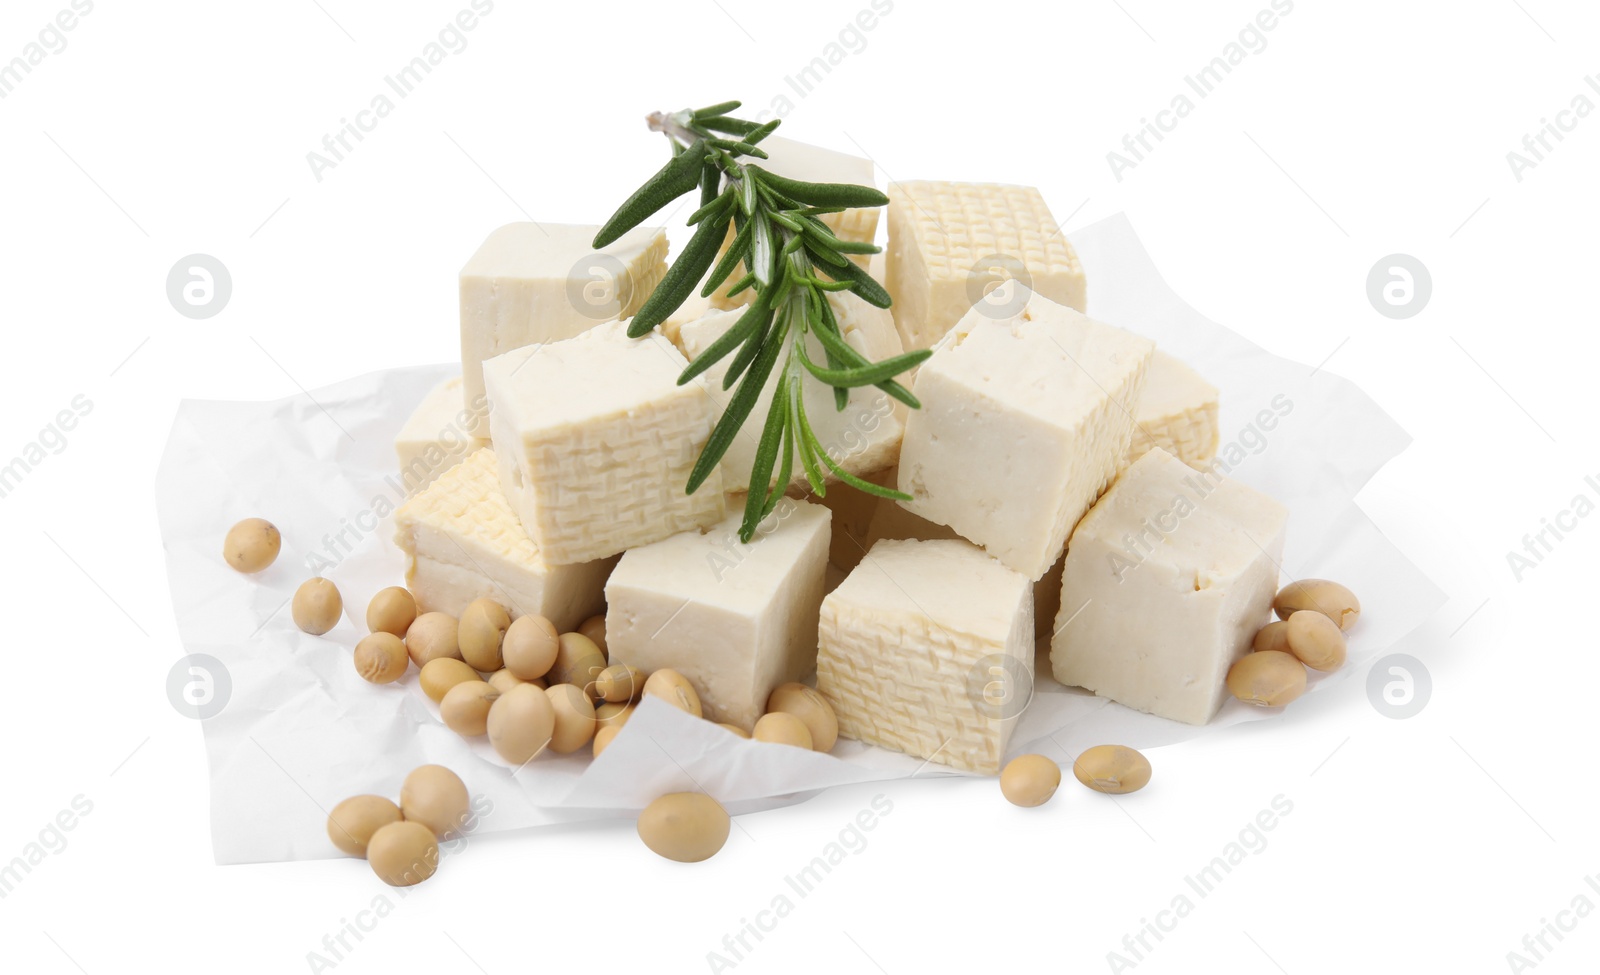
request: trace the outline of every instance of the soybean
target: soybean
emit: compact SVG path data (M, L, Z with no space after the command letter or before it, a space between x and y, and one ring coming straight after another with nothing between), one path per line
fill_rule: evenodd
M458 641L458 621L448 614L441 612L429 612L418 616L408 629L405 638L406 648L412 659L419 667L434 659L445 657L461 659Z
M505 668L518 677L525 680L546 677L556 659L559 646L558 630L548 619L537 615L524 615L511 623L502 641L502 655Z
M519 766L531 760L550 743L554 732L556 716L551 701L544 690L529 682L512 688L495 701L489 712L487 729L491 745L502 758Z
M1328 616L1344 632L1349 631L1358 621L1361 611L1360 604L1353 592L1339 583L1321 579L1303 579L1288 584L1279 591L1272 605L1279 617L1284 620L1298 610L1314 610Z
M635 709L635 704L628 704L607 702L596 706L595 711L596 720L599 728L612 727L620 727L627 723Z
M411 593L403 587L389 587L377 593L370 602L367 610L366 619L369 630L374 633L387 632L402 638L417 615L416 603Z
M489 676L485 679L503 694L509 691L512 687L522 684L531 684L542 690L546 685L542 679L523 680L507 669L500 669Z
M412 821L389 823L374 833L367 847L367 858L375 874L385 883L397 887L408 887L428 879L436 872L439 860L439 850L435 834L424 824Z
M409 665L406 649L400 638L386 632L370 634L359 641L354 650L354 663L357 673L364 679L372 683L381 684L392 683L404 675Z
M468 605L461 615L458 626L458 646L463 659L478 671L488 672L499 670L502 666L502 641L511 621L508 611L493 599L481 598Z
M446 657L432 660L423 666L419 675L419 683L424 693L437 704L441 703L447 692L452 688L460 684L480 680L478 673L461 660Z
M595 710L588 697L581 689L572 684L557 684L546 689L545 693L549 699L554 715L554 727L550 742L550 750L562 754L571 754L590 742L596 731Z
M1097 792L1115 795L1132 793L1144 787L1151 778L1152 768L1148 760L1137 750L1121 745L1099 745L1091 748L1079 755L1073 766L1074 775L1083 785Z
M592 694L593 685L607 666L606 658L593 641L579 633L574 632L561 634L558 639L558 647L555 660L547 676L550 684L574 684L587 694Z
M425 825L440 839L463 828L468 821L470 802L466 786L454 772L440 765L430 764L415 768L403 782L399 804L405 820Z
M333 808L327 821L327 832L330 839L341 852L357 857L366 857L369 841L377 830L388 824L401 821L401 810L389 799L375 795L359 795L342 801Z
M701 862L716 854L725 844L731 828L731 821L725 810L714 799L699 793L675 793L662 796L651 802L642 812L637 822L637 831L646 846L661 857L680 862Z
M798 716L784 712L771 712L757 719L751 736L756 740L793 746L811 750L814 743L808 727Z
M642 693L645 677L644 673L638 668L628 664L612 664L603 670L595 683L594 689L597 696L608 703L625 703L636 701Z
M292 601L292 618L299 629L313 635L323 635L337 625L343 610L342 597L336 585L329 580L319 577L306 580L297 590Z
M588 638L609 658L609 651L606 638L605 619L603 615L598 615L589 618L579 625L577 632Z
M1286 622L1288 651L1310 668L1325 672L1335 671L1344 664L1347 656L1347 644L1343 633L1332 619L1315 610L1300 610L1291 614Z
M725 729L744 739L751 739L751 732L738 725L727 723L718 723L718 727Z
M1269 623L1258 632L1253 640L1252 649L1256 651L1272 650L1283 651L1288 651L1287 622L1282 620L1277 620Z
M663 668L650 674L643 687L643 694L662 698L682 710L696 717L703 717L702 705L698 695L691 683L680 673L669 668Z
M1226 683L1229 692L1236 698L1246 703L1264 707L1281 707L1298 698L1306 688L1307 676L1304 664L1292 654L1282 651L1259 651L1248 654L1235 662L1228 672Z
M440 701L441 716L445 725L463 737L474 737L484 735L487 729L487 722L491 707L501 694L489 683L475 679L457 684L449 689Z
M593 754L596 758L608 747L611 742L621 731L621 725L610 725L599 728L593 739Z
M1015 758L1004 767L999 778L1000 789L1005 798L1016 806L1033 807L1041 805L1053 796L1061 782L1061 770L1055 761L1038 754L1027 754Z
M247 518L232 526L225 537L223 552L225 560L236 570L245 573L257 573L269 567L275 560L281 550L281 534L273 524L261 518Z
M815 689L797 682L791 682L779 686L770 693L767 703L767 711L792 714L803 722L810 733L814 750L821 752L830 752L838 738L838 722L836 714L827 700Z

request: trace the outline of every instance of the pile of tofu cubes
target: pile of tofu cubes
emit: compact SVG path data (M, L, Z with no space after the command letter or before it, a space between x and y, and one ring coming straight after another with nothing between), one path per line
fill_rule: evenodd
M496 230L460 272L462 375L437 388L406 423L397 441L402 477L412 495L395 517L419 609L459 614L478 597L550 619L563 633L603 611L611 662L678 670L695 685L708 719L751 728L774 686L811 677L837 713L841 735L968 771L995 773L1033 685L1036 643L1047 641L1053 678L1144 711L1192 724L1209 722L1223 702L1225 674L1266 619L1277 582L1287 512L1278 503L1217 474L1218 391L1146 338L1087 318L1084 270L1038 192L1028 187L914 181L889 185L888 247L869 266L895 299L886 311L845 292L831 297L846 340L873 361L920 347L935 351L907 382L923 406L911 412L875 388L853 390L847 410L834 411L830 390L806 376L818 437L846 471L913 496L899 504L836 483L815 497L798 465L786 498L747 544L737 538L758 429L744 430L708 481L691 496L684 484L727 400L721 364L682 387L676 381L686 364L733 325L747 296L693 299L653 334L630 340L625 323L664 274L668 247L662 228L639 228L598 252L589 247L596 227L517 223ZM772 170L798 179L874 184L873 165L865 160L774 138L764 143ZM842 238L871 242L878 233L878 210L856 210L827 217Z

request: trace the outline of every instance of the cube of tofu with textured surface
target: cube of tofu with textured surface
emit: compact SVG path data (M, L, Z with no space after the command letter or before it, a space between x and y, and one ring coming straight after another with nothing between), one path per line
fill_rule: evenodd
M854 388L845 411L836 410L832 389L806 371L801 380L808 422L831 458L849 473L865 478L894 466L899 456L905 408L876 387ZM901 353L891 316L851 293L841 292L828 297L842 336L848 344L874 363ZM759 433L782 369L774 369L756 404L749 422L728 448L721 465L724 487L731 492L747 490L759 440ZM678 344L686 357L692 360L735 325L744 309L713 312L678 329ZM739 386L724 391L723 382L733 358L731 354L702 374L719 416ZM790 485L797 490L808 487L796 446ZM814 336L807 336L808 351L814 362L825 362L824 351ZM825 465L821 465L824 479L832 484L837 478Z
M963 540L889 540L878 542L842 584L824 599L819 623L818 689L836 709L841 735L968 771L991 774L999 770L1010 734L1031 693L1034 657L1034 629L1030 581Z
M747 160L774 174L807 182L842 183L872 187L876 186L874 164L868 159L771 135L760 143L760 147L768 153L768 158ZM880 216L880 207L860 207L818 217L835 235L844 240L865 243L874 243ZM733 274L709 299L714 307L726 309L747 304L755 297L752 289L730 298L728 292L735 281L742 276L742 272ZM867 255L855 255L850 258L865 267ZM723 250L733 240L731 227Z
M1250 650L1255 633L1267 622L1278 581L1288 514L1280 503L1240 483L1193 469L1157 447L1130 466L1076 527L1068 547L1062 588L1060 618L1050 651L1054 678L1142 711L1194 725L1207 724L1224 702L1226 673L1235 661Z
M561 564L602 558L682 532L714 525L725 514L721 476L715 470L694 494L685 493L686 483L716 419L715 403L701 383L676 384L687 362L665 337L653 332L637 340L626 336L627 321L609 322L569 340L515 350L485 362L484 373L490 407L491 437L499 463L502 488L531 538L547 559Z
M1158 349L1151 359L1135 416L1136 426L1124 466L1128 465L1153 448L1158 446L1193 468L1203 468L1215 455L1220 439L1218 390L1186 364Z
M1016 279L1032 291L1081 312L1086 308L1084 272L1073 247L1060 230L1039 192L1030 186L917 181L890 184L888 212L889 241L886 287L893 298L893 314L907 351L931 347L997 284Z
M625 552L607 584L606 638L612 663L633 665L647 672L669 667L680 672L696 687L707 718L750 729L763 713L769 693L780 684L804 678L815 665L817 621L823 593L829 534L829 511L818 505L786 498L746 545L737 539L742 515L735 512L707 533L687 532Z
M474 437L468 432L473 423L473 414L466 409L461 376L448 379L435 387L418 406L396 436L395 445L401 481L409 495L413 495L433 482L440 475L474 452L488 446L488 440Z
M915 499L902 504L915 515L949 527L1032 580L1037 580L1060 558L1068 533L1119 469L1133 436L1134 416L1153 342L1098 322L1009 281L996 291L1010 311L1004 317L990 318L988 306L977 306L934 347L934 355L920 366L913 389L923 408L910 411L900 457L898 487Z
M554 342L575 336L603 322L633 315L666 272L667 239L663 228L637 227L606 247L596 251L591 245L599 226L520 222L495 229L459 273L464 394L472 414L471 435L481 438L489 437L481 364L489 358L532 344Z
M879 499L879 503L874 509L865 533L863 544L868 549L882 539L903 539L934 540L960 538L959 534L947 526L936 524L911 513L898 503L890 499ZM1034 605L1035 637L1047 635L1054 623L1059 604L1064 557L1056 562L1041 578L1032 584Z
M396 543L408 555L407 582L422 612L440 611L458 617L474 599L490 598L502 604L514 618L531 613L546 617L565 633L602 609L604 584L616 560L606 559L577 564L552 564L546 561L522 527L501 489L494 452L485 448L472 454L408 501L396 512Z

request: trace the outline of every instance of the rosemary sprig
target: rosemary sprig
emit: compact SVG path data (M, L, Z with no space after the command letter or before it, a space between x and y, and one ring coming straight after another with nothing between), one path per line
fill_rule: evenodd
M768 157L758 144L779 126L779 119L762 124L729 116L741 103L734 101L648 117L650 127L667 135L673 153L667 164L625 201L594 238L595 248L606 246L680 196L699 189L699 208L687 219L696 231L632 320L629 335L642 337L677 310L703 278L702 297L733 279L730 295L753 289L756 295L732 328L693 361L678 379L681 386L732 354L723 388L739 385L703 448L685 489L696 492L720 463L772 376L778 376L757 448L740 536L747 543L787 490L796 453L813 492L825 497L824 467L843 483L881 497L910 501L910 496L866 481L844 470L815 435L803 393L805 372L834 388L834 409L845 410L851 389L873 386L912 408L921 407L914 395L892 378L924 361L932 352L922 349L873 363L845 341L826 295L847 289L877 307L889 308L889 293L848 255L878 253L877 246L839 239L819 217L853 208L883 206L888 199L876 189L850 184L812 183L781 177L754 162ZM815 336L825 356L818 364L807 351L807 336ZM735 235L720 261L716 256L731 226Z

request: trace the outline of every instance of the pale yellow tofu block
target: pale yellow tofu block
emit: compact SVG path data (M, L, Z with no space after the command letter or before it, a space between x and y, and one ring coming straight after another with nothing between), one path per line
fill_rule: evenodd
M687 480L718 416L714 401L700 383L676 383L688 360L656 331L636 340L626 336L627 321L608 322L568 340L522 348L487 361L484 366L494 452L498 456L502 488L531 538L548 560L565 563L603 558L689 530L708 527L724 517L723 478L715 469L695 494L686 493Z
M1038 190L1031 187L986 184L918 181L890 184L888 214L889 241L886 287L892 297L895 320L907 351L931 347L974 306L989 296L993 318L1005 317L1007 310L990 293L1005 280L1017 280L1027 289L1080 312L1086 310L1085 275L1073 247L1060 230Z
M928 521L912 513L900 504L890 499L878 499L878 504L874 507L861 544L867 549L883 539L941 540L961 537L953 528ZM1060 604L1061 583L1064 560L1064 555L1038 580L1033 583L1033 592L1036 638L1050 634Z
M1251 650L1254 635L1268 621L1279 578L1288 512L1280 503L1240 483L1193 469L1156 447L1130 466L1078 524L1068 545L1060 606L1050 657L1054 678L1142 711L1194 725L1206 724L1226 701L1225 676L1234 662Z
M1009 281L997 292L1013 311L1001 320L976 307L950 330L919 369L913 389L923 408L909 412L899 465L898 488L915 499L903 504L914 514L949 527L1034 581L1042 577L1061 556L1069 532L1120 468L1133 436L1134 415L1154 345L1149 340L1098 322Z
M473 423L473 414L466 409L460 376L444 381L432 390L417 407L396 436L395 447L399 465L399 475L408 495L413 495L430 484L440 475L474 452L488 446L488 441L471 436L468 432Z
M708 532L689 531L625 552L607 584L606 636L611 663L634 665L647 673L666 668L677 670L694 686L708 719L750 729L762 714L771 691L781 684L805 678L815 666L818 613L823 594L827 555L829 511L818 505L786 498L760 527L748 545L737 538L743 514L735 511Z
M481 363L495 356L526 346L571 338L603 322L631 316L654 289L667 269L668 242L663 228L639 227L597 252L591 245L598 226L521 222L495 229L459 273L463 392L473 417L469 433L478 438L489 438Z
M1202 468L1215 456L1220 439L1218 390L1182 361L1158 349L1151 360L1136 414L1136 428L1123 467L1128 466L1152 448L1159 447L1192 467Z
M458 617L474 599L489 598L503 605L514 618L533 613L548 618L563 632L573 630L585 619L604 609L604 584L616 560L606 559L578 564L550 564L530 540L501 490L494 451L486 449L473 453L403 505L396 514L396 542L408 557L406 581L422 612L440 611Z
M972 772L991 774L999 771L1010 735L1031 694L1034 660L1034 624L1030 581L963 540L911 541L888 540L877 543L845 580L823 600L818 635L818 689L834 708L843 736Z

